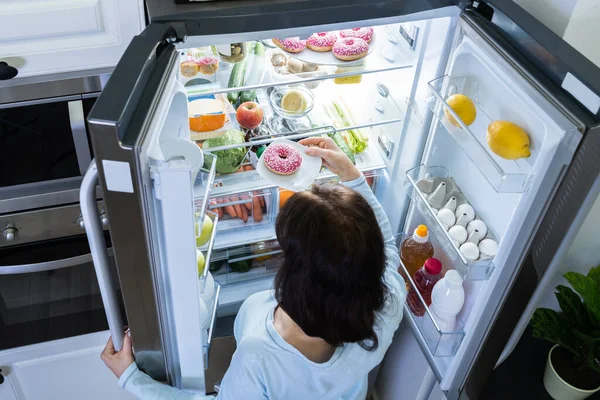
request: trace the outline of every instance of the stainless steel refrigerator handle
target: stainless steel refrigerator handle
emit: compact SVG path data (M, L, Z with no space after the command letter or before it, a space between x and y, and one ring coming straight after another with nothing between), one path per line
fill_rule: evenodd
M80 205L83 218L85 222L85 229L96 274L109 327L115 350L119 351L123 348L124 330L124 326L117 297L117 292L113 285L110 274L107 248L100 220L96 197L96 184L98 180L98 173L95 161L93 159L83 179L80 192Z

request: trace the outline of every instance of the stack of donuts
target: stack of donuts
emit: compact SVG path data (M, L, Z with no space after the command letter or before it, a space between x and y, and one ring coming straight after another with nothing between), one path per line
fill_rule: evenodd
M369 46L374 32L372 27L346 29L338 32L319 32L312 35L306 40L300 40L298 37L281 39L277 38L272 39L274 44L285 51L291 53L299 53L307 47L312 51L321 52L325 52L332 51L333 55L337 58L344 61L355 61L363 58L368 54Z

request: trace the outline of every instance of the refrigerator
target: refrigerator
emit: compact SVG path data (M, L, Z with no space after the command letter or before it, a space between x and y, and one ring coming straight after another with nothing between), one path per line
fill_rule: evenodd
M553 259L561 256L562 244L600 170L599 149L600 85L598 68L511 1L333 1L238 1L189 6L189 11L155 17L143 32L132 40L88 118L95 159L82 183L81 200L83 216L113 338L118 349L125 320L131 332L138 366L152 377L179 388L205 393L213 392L212 382L207 384L208 366L219 360L226 366L231 353L212 350L219 321L232 321L242 302L253 293L270 289L283 255L275 237L275 220L286 193L256 172L256 148L283 136L293 139L358 130L369 136L368 147L355 158L389 217L399 245L420 224L428 225L435 254L446 270L455 269L463 277L466 299L453 330L443 331L427 307L424 316L415 316L405 305L403 322L378 374L386 377L380 398L427 398L436 382L447 399L475 398L510 340L518 340L523 323L517 324ZM274 116L269 97L275 87L308 88L315 99L308 126L299 123L269 124L269 130L245 143L201 150L191 139L187 102L204 97L219 99L231 93L255 89L267 122ZM374 36L363 62L346 66L322 64L315 73L281 74L272 63L272 38L307 37L316 32L337 30L374 26ZM443 181L448 189L443 201L458 193L461 202L470 204L488 232L481 236L499 244L495 255L468 259L438 217L433 194ZM191 56L189 49L231 49L245 42L247 74L264 64L259 80L243 87L228 84L234 66L220 58L217 72L197 85L183 77L180 64ZM531 141L531 157L506 161L492 152L486 140L486 127L494 120L509 120L525 129ZM102 191L121 288L114 287L105 270L106 250L95 208L88 205L97 182ZM468 127L447 104L448 95L465 93L476 105L477 119ZM241 148L246 155L239 173L218 173L218 152ZM327 104L342 101L350 118L343 123L327 112ZM196 238L206 216L214 223L208 242L197 248ZM248 207L246 222L219 211L228 206ZM251 53L257 42L266 47L266 63ZM316 181L335 180L335 176L324 168ZM202 252L206 266L198 273L197 252ZM359 75L352 84L340 84L340 79ZM121 296L126 309L122 315L117 296Z

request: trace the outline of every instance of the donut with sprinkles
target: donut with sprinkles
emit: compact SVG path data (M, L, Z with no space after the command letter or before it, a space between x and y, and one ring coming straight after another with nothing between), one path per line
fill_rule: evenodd
M277 38L273 38L272 41L274 44L283 50L292 53L298 53L305 49L306 45L306 40L301 40L297 37L290 38L281 39Z
M296 172L302 163L302 157L299 151L290 145L281 143L283 144L272 144L268 146L262 155L262 158L266 167L273 172L280 175L290 175Z

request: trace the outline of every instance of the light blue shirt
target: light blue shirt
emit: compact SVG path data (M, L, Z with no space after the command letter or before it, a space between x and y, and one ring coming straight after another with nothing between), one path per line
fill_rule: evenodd
M236 318L234 331L237 347L228 370L223 379L217 400L261 400L268 399L303 400L307 399L364 400L367 393L367 374L381 362L401 321L403 307L406 297L405 283L397 271L399 264L399 255L388 219L363 177L357 179L343 184L361 193L373 208L385 241L386 265L384 280L390 292L382 310L378 313L375 331L379 340L379 347L373 351L364 350L357 343L348 343L337 348L330 360L324 363L316 363L309 360L280 336L273 324L274 310L277 304L272 291L265 291L250 296L243 304ZM157 382L139 370L134 362L119 379L119 385L142 400L190 400L213 399L213 396L204 396L171 387Z

